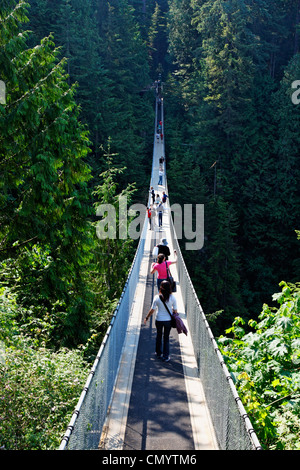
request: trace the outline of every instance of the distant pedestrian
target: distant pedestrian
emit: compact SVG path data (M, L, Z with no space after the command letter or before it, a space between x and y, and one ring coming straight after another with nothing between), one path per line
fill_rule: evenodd
M157 143L158 142L159 142L160 135L158 131L156 134Z
M162 196L162 203L166 203L168 196L165 192L166 191L163 191Z
M159 170L159 178L158 185L163 185L163 180L164 172L161 170Z
M156 339L155 351L158 358L162 358L162 361L169 362L170 358L170 352L169 337L171 329L171 317L167 310L169 310L171 314L177 314L177 302L175 296L172 294L169 282L165 281L161 283L159 294L154 296L154 298L150 309L144 320L145 325L150 316L156 311L156 319L155 324L157 332Z
M160 204L161 200L160 196L161 195L157 194L155 200L155 204L158 205Z
M168 258L170 255L170 250L168 246L168 242L167 242L166 238L162 238L159 244L157 245L158 249L158 254L162 253L163 254L165 255L165 260L168 260Z
M162 155L159 160L159 164L162 165L163 165L164 161L164 157Z
M155 192L153 187L151 185L150 191L149 191L151 195L152 199L152 204L156 203L155 202Z
M162 227L162 223L163 213L165 209L162 203L163 202L160 202L156 209L157 210L158 218L158 223L159 227Z
M147 207L147 214L150 227L150 231L151 229L151 207Z
M151 229L154 230L155 230L156 224L156 211L154 207L155 206L151 206Z

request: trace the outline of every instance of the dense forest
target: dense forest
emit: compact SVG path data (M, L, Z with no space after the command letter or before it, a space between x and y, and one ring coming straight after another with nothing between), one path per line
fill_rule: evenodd
M135 240L99 240L96 235L96 207L101 203L118 204L118 195L125 194L129 201L146 203L152 159L154 108L153 82L160 75L164 83L165 127L168 184L171 203L205 204L205 244L199 252L182 251L201 304L226 358L265 448L299 449L300 413L299 384L300 241L297 237L300 202L299 124L300 108L292 99L294 81L300 80L300 0L27 0L2 0L0 8L0 79L6 86L5 102L0 100L0 387L0 445L7 449L56 449L84 384L91 361L95 356L121 293L136 247Z

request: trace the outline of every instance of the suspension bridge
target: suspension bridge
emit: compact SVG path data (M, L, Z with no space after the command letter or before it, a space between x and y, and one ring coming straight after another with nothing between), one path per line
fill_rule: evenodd
M150 230L146 214L137 250L119 302L71 419L61 442L59 450L145 451L260 450L261 446L219 350L193 286L182 256L170 211L170 200L166 201L161 228L157 224ZM156 279L150 273L150 265L153 260L152 251L163 237L167 240L171 255L177 250L177 263L170 267L177 284L176 299L180 316L188 331L187 335L178 333L173 327L170 336L170 362L163 362L154 355L156 331L153 315L145 326L143 321L150 308L153 297L157 292ZM156 136L159 121L164 131L164 119L163 100L157 92L156 105L152 171L150 182L157 194L168 193L166 173L164 138ZM162 185L158 185L160 161L162 156L164 173Z

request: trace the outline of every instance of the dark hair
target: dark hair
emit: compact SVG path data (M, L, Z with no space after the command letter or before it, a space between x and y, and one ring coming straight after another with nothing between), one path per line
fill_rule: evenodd
M160 264L164 261L165 257L165 255L161 253L160 253L157 258L158 265L159 264Z
M169 281L165 280L161 282L160 287L159 293L163 296L164 301L168 301L169 298L171 294L171 287Z

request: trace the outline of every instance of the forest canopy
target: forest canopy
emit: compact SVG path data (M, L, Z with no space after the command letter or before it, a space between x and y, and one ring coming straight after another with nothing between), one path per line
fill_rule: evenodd
M87 368L97 351L123 288L137 246L133 240L98 240L95 228L97 203L117 204L119 194L126 194L128 201L146 203L152 159L154 104L153 82L160 76L164 84L165 132L169 194L172 203L205 204L205 240L203 248L195 252L182 251L197 294L216 335L220 336L223 351L251 407L264 388L266 404L281 401L273 416L284 427L279 442L275 424L268 425L264 414L254 414L266 446L293 448L299 427L298 385L296 376L299 329L300 242L296 233L299 229L300 181L300 105L297 100L297 83L300 79L300 0L73 0L2 0L0 8L0 81L5 87L0 89L0 341L6 350L7 364L1 368L1 386L5 392L0 407L0 444L10 449L56 448L83 383ZM258 373L259 366L249 352L253 336L270 335L271 322L274 344L269 356L275 365L265 382ZM55 377L51 397L44 397L51 412L38 416L26 396L32 383L37 394L49 386L47 368L34 368L42 356ZM72 360L74 380L65 390L63 368L68 360ZM283 333L283 322L290 332L286 353L276 343ZM21 422L12 421L21 408L24 412ZM289 374L280 391L276 380ZM251 369L258 387L252 395ZM288 413L292 414L293 429L288 432ZM32 359L29 380L23 379ZM243 331L237 326L244 322L250 323ZM281 284L284 292L273 296ZM292 350L293 365L286 359ZM241 375L244 367L248 368L248 377Z

